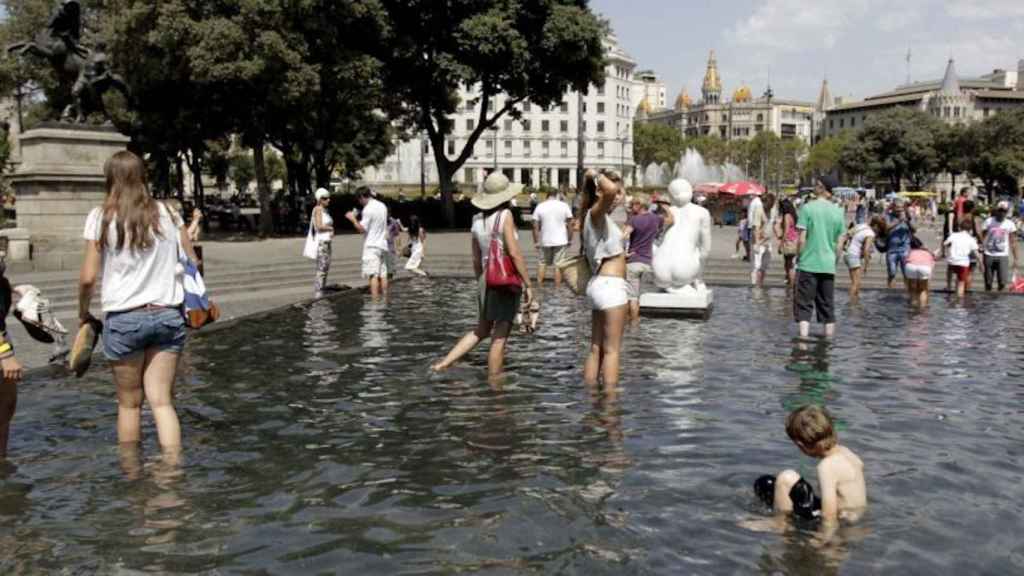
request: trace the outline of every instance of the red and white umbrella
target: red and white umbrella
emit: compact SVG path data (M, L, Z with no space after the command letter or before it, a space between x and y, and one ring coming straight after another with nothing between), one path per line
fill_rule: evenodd
M738 181L725 184L719 188L719 193L733 195L738 197L742 196L753 195L759 196L765 194L765 189L758 183L750 181Z

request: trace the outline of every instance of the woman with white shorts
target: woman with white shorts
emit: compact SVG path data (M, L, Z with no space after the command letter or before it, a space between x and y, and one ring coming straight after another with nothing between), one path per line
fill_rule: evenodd
M584 366L584 380L589 385L595 385L602 376L606 390L613 390L618 386L621 343L627 314L629 291L626 275L627 264L623 233L609 215L623 196L620 177L613 173L595 175L588 174L584 186L582 244L593 274L586 291L588 301L592 310L592 337L590 350Z
M908 290L912 305L921 307L928 306L929 283L934 267L934 254L925 248L922 242L917 236L911 238L911 249L908 255L905 270Z

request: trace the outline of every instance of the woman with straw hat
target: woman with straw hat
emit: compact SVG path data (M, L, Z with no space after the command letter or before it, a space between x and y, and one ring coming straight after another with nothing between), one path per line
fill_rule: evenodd
M482 211L473 217L471 246L474 272L478 282L479 294L479 319L477 327L460 339L444 359L431 368L435 371L443 371L457 362L481 341L491 337L491 346L488 358L488 371L490 376L497 376L502 372L506 342L519 307L520 294L515 291L487 287L485 272L487 268L491 241L494 236L503 253L511 258L516 272L521 280L527 303L532 302L533 294L529 276L518 241L518 236L509 203L522 191L522 185L510 183L508 178L499 172L494 172L488 176L484 183L482 192L472 199L472 204Z
M333 220L328 209L331 200L329 191L321 187L315 191L316 204L311 215L311 225L314 239L317 248L316 257L316 272L314 286L314 297L319 298L323 296L331 263L332 253L332 242L334 234Z

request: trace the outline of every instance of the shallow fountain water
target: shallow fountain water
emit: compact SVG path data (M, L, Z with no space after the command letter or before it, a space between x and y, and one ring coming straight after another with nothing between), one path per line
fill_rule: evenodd
M901 293L867 292L856 306L839 296L839 336L833 341L795 341L785 292L717 288L717 311L706 324L647 318L625 337L621 392L613 397L583 387L579 367L588 342L590 316L581 299L548 288L543 292L544 322L535 337L512 339L508 356L509 378L499 386L485 381L485 353L439 377L425 370L475 320L475 288L471 282L438 280L400 284L387 305L349 296L258 319L193 339L184 358L178 401L187 449L180 467L159 462L148 413L143 454L119 453L116 447L114 389L102 366L80 380L35 377L21 386L9 462L0 468L0 565L5 573L146 573L403 574L472 573L699 574L772 573L847 574L926 572L1013 574L1024 571L1019 548L1021 462L1016 456L1024 442L1024 341L997 336L1024 330L1017 299L974 296L964 306L935 297L927 313L909 313ZM766 517L749 488L757 475L791 465L814 478L814 461L802 456L784 434L786 411L809 402L825 404L837 418L841 440L865 460L871 509L862 524L841 529L833 544L820 549L804 526L780 535L745 529L745 521Z

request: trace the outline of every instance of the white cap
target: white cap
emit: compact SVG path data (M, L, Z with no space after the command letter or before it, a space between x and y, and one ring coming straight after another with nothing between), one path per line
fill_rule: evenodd
M998 210L1002 210L1007 211L1009 210L1009 204L1007 201L1003 200L1004 201L999 201L996 206L997 211Z
M324 188L318 188L315 193L316 200L320 200L325 199L330 197L329 191Z

